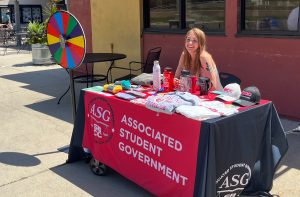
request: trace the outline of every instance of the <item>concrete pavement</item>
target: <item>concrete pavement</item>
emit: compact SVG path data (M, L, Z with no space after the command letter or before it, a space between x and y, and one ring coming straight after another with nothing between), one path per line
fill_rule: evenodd
M64 97L60 105L57 105L58 97L68 88L68 75L59 65L48 65L36 66L31 64L31 54L23 52L20 54L10 53L4 56L0 56L0 167L0 196L112 196L151 196L148 192L131 182L116 173L111 174L105 177L98 177L91 173L87 164L83 161L65 165L67 154L59 150L69 144L73 127L72 122L71 101L69 93ZM290 148L277 171L274 181L274 186L271 193L284 197L300 197L300 187L296 184L300 182L300 132L288 132L288 137ZM286 131L290 131L298 127L299 122L281 119ZM84 87L76 84L77 92Z

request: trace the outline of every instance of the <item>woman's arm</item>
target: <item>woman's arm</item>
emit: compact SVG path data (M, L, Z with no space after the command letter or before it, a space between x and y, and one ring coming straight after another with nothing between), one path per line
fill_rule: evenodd
M214 82L213 86L215 87L215 90L223 91L223 86L222 86L220 81L219 74L217 67L213 59L212 59L214 71L212 73L212 78L214 78Z
M204 55L200 57L201 61L201 62L205 62L206 65L204 66L207 66L211 74L211 80L210 78L212 85L211 90L217 90L222 91L223 89L222 84L221 86L218 70L214 61L212 57L209 53L206 52L205 55Z
M181 70L182 71L184 66L183 65L183 59L184 53L182 52L179 60L177 68L175 74L175 78L179 78L181 74Z

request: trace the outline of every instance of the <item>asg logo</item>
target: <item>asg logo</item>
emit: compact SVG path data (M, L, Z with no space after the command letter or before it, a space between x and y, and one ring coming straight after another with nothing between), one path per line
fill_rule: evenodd
M250 166L244 163L239 163L237 164L232 165L217 179L216 183L217 189L217 197L235 197L239 195L241 191L242 192L244 188L248 183L251 177L251 171Z
M96 98L92 100L91 100L88 106L88 115L87 113L89 130L92 131L92 135L94 136L95 142L100 143L105 143L109 141L112 138L114 130L114 118L112 109L110 105L105 99L100 98Z

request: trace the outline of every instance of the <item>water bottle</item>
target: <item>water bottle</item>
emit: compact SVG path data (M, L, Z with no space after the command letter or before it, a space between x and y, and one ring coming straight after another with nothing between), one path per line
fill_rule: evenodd
M173 91L173 85L174 77L174 73L172 72L172 68L170 67L165 67L163 74L163 85L165 92L168 92Z
M155 62L154 60L153 71L153 88L155 91L159 91L161 88L161 69L159 63L160 62L156 60Z
M180 91L185 92L190 92L191 86L191 84L190 71L186 70L182 70L181 72L180 81Z

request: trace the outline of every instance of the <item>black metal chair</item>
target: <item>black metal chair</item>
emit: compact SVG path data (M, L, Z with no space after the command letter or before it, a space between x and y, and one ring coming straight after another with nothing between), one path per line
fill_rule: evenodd
M88 88L89 87L89 83L94 84L92 83L96 81L91 80L90 76L89 78L87 64L85 65L86 69L86 73L88 73L84 75L75 75L72 80L75 82L80 83L86 83L86 87ZM62 94L58 100L57 104L60 104L60 102L62 99L67 93L70 89L70 85L69 85L66 91ZM68 76L70 71L69 69L65 69L65 70L68 74Z
M126 54L110 53L86 53L83 61L82 64L85 64L85 73L81 72L76 72L76 69L72 70L65 69L68 73L72 71L72 79L74 83L86 83L87 88L91 86L92 87L93 86L93 82L97 82L106 81L106 83L109 83L109 79L108 75L115 60L118 60L126 58ZM97 62L111 62L106 74L94 74L94 65L88 66L88 64L96 63ZM66 93L70 90L70 85L67 90L65 92L59 99L57 104L60 104L61 99L63 98ZM79 66L82 67L83 65Z
M89 71L88 67L88 63L84 63L85 65L85 74L76 74L76 72L73 72L73 76L74 75L72 79L74 83L85 83L87 88L93 86L93 82L97 82L106 80L105 76L103 75L102 74L99 78L99 75L94 75L93 72L93 66L91 66L91 71ZM70 89L70 85L69 85L66 91L62 94L57 103L58 104L60 104L61 99L65 96ZM69 75L69 72L72 72L68 69L65 69L65 70Z
M230 73L221 72L219 73L220 81L221 83L224 88L227 84L234 83L241 84L241 79L234 75Z
M11 29L7 29L8 28L4 29L0 29L0 46L3 47L3 54L1 55L6 55L8 51L8 48L13 47L17 46L16 45L16 42L15 31Z
M29 37L28 32L24 31L25 30L22 30L15 32L17 44L17 53L18 55L21 51L25 51L24 50L29 52L30 54L31 50L31 46L28 41L29 39ZM19 41L21 43L18 43L18 39Z
M152 73L153 63L155 60L159 60L162 48L160 47L156 47L151 49L150 49L147 55L146 61L144 62L133 61L129 62L129 66L128 68L124 67L121 67L113 66L112 65L110 74L112 75L112 72L113 69L117 69L128 70L129 72L130 73L122 77L116 79L113 81L128 80L129 80L138 75L136 74L134 74L138 71L140 71L143 73ZM140 64L141 66L141 67L137 69L133 69L132 66L132 64ZM111 80L112 78L112 76L111 75ZM135 73L133 73L134 70Z

